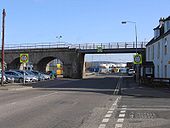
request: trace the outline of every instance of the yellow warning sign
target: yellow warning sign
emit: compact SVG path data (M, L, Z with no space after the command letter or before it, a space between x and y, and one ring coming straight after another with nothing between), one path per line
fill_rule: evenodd
M61 68L61 64L57 64L57 68L60 69Z
M142 55L140 54L135 54L134 57L134 64L142 64Z
M20 54L20 63L28 63L29 61L29 54L25 53L21 53L23 54Z

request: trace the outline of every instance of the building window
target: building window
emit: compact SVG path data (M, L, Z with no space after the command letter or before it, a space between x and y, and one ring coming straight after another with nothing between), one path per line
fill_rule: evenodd
M165 65L165 78L167 78L167 65Z
M154 60L154 44L152 47L152 60Z
M164 49L164 54L167 55L167 49L168 51L167 46L167 38L165 38Z
M170 21L165 21L165 34L170 28Z
M159 79L159 65L157 65L157 76Z
M148 47L148 60L150 60L150 47Z
M160 57L160 42L158 42L158 53L157 56L159 60Z

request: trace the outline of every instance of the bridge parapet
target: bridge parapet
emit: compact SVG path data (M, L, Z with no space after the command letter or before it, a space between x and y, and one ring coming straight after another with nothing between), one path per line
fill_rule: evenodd
M64 42L50 42L46 43L36 43L32 44L34 43L29 44L31 43L19 44L6 44L5 46L5 50L18 49L45 49L49 48L47 49L54 48L67 48L84 49L98 49L96 48L101 47L103 49L111 49L128 48L136 48L136 46L135 42L118 42L102 43L87 43L75 44L71 44ZM145 48L145 46L146 42L138 42L137 48Z
M101 47L103 49L112 49L127 48L136 48L136 46L135 42L113 42L109 43L92 43L78 44L74 44L68 47L79 49L98 49L96 48ZM138 48L145 48L145 44L147 43L144 42L138 42L137 47Z

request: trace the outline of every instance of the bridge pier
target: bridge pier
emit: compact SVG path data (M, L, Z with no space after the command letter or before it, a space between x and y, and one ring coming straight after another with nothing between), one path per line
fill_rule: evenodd
M71 75L72 73L71 78L80 79L83 77L83 73L84 63L84 58L85 54L80 53L76 53L74 60L72 62L72 67L71 68L72 70L71 73L72 71Z

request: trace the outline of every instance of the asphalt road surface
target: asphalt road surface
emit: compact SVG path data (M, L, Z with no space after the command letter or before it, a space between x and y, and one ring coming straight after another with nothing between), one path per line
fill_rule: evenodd
M0 128L170 128L170 92L168 88L153 88L145 86L140 86L135 84L132 78L124 76L122 77L109 75L111 76L98 76L92 77L88 79L79 80L63 79L62 80L58 79L51 81L42 82L33 85L34 89L13 91L1 90L0 93Z

